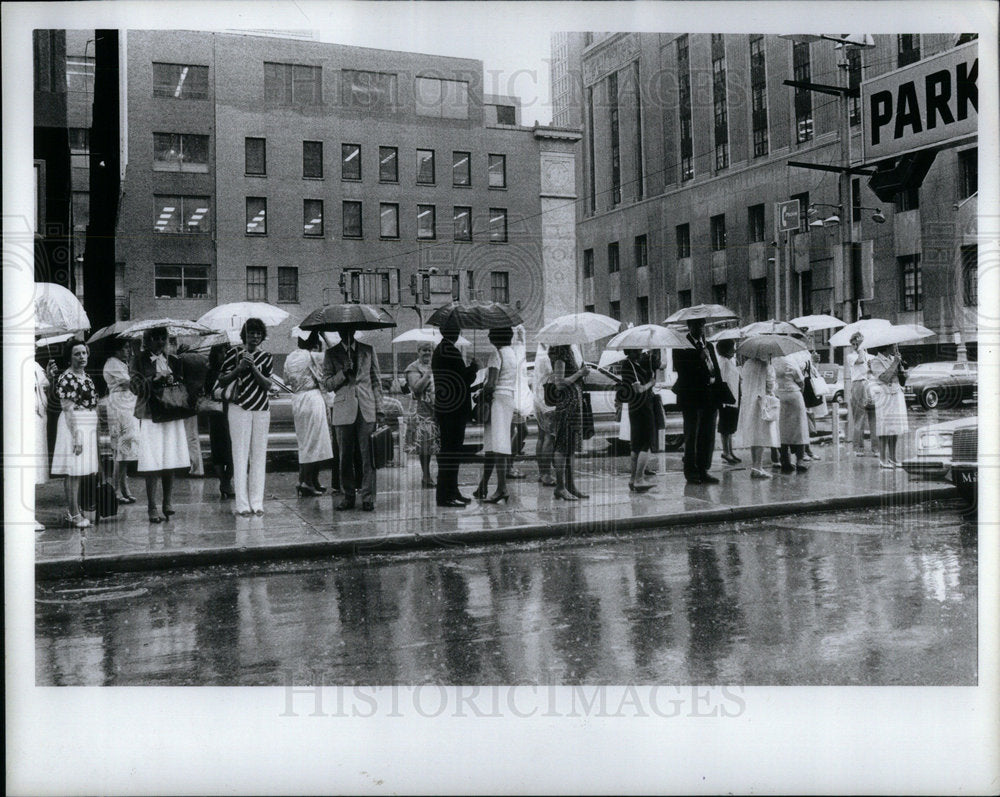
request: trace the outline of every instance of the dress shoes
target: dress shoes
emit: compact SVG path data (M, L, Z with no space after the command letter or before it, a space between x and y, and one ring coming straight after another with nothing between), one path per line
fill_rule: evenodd
M471 504L473 499L460 494L453 496L452 498L466 505Z
M461 508L465 508L468 504L458 499L454 498L450 498L441 501L437 501L436 505L440 507Z
M369 512L373 512L375 508L374 501L367 500L362 502L362 511Z
M700 475L701 483L708 484L716 484L721 483L719 479L708 473L704 473Z
M345 498L335 506L335 510L341 511L353 509L355 506L355 498Z
M687 484L702 484L703 482L702 477L698 475L689 475L685 477Z

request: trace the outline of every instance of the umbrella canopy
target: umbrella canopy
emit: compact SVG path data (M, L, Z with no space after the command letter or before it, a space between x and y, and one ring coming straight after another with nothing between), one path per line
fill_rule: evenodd
M223 332L230 329L240 330L248 318L258 318L268 327L277 326L290 316L287 311L268 303L243 301L223 304L211 309L198 319L198 323L202 324L210 329Z
M73 331L88 330L91 326L89 318L82 305L75 295L65 287L54 283L35 283L34 310L36 332L41 334L60 333L64 331Z
M864 347L869 348L876 348L889 345L908 342L934 336L936 333L927 327L917 324L901 324L874 328L865 336Z
M649 324L644 324L627 329L616 335L606 344L606 348L624 350L628 349L693 348L685 336L676 331L659 325Z
M798 317L790 320L790 323L806 331L819 331L831 329L836 329L845 326L845 322L831 315L825 314L814 314Z
M90 344L103 339L107 339L122 336L136 323L132 321L118 321L108 326L100 328L88 338L87 343Z
M434 327L425 327L408 330L392 339L392 343L396 344L405 343L430 343L436 346L442 341L442 336L439 330ZM461 347L467 347L472 345L468 339L460 335L456 342L456 346Z
M663 323L681 323L691 320L702 319L706 320L717 319L729 319L738 317L735 313L724 306L717 304L700 304L689 307L680 309L667 318Z
M428 325L441 327L450 322L463 329L487 329L513 327L523 323L520 314L508 305L494 302L473 302L465 303L453 302L435 310L427 320Z
M598 367L607 368L617 362L624 360L626 356L623 350L605 349L601 354L598 363Z
M874 330L883 327L891 326L891 322L885 319L874 319L863 319L846 325L831 336L829 341L829 345L835 347L841 347L850 345L850 339L856 332L860 332L865 338L864 344L867 344L867 339L870 333Z
M117 335L132 338L140 338L145 331L162 327L166 327L170 336L197 335L205 335L210 334L212 330L197 322L179 319L165 318L123 322L118 322L124 325L119 331L108 333L105 337ZM97 338L97 334L88 341L91 342ZM114 324L104 329L110 329L117 325Z
M715 333L706 339L710 342L717 342L725 340L740 340L744 336L739 328L727 328Z
M766 361L773 357L777 357L808 349L806 344L801 340L784 335L774 334L750 336L738 344L737 353L746 358Z
M751 323L741 328L741 333L745 336L749 336L765 334L774 334L800 336L804 334L804 330L788 322L772 320Z
M358 330L387 328L396 326L395 321L384 311L370 305L349 303L327 305L309 314L299 325L302 330L338 331L349 329Z
M591 312L583 312L561 316L544 325L535 336L537 341L549 345L564 345L582 342L592 342L618 333L621 327L621 322L608 316Z
M77 333L73 332L64 332L52 336L37 338L35 342L36 348L41 348L58 344L63 343L77 336Z

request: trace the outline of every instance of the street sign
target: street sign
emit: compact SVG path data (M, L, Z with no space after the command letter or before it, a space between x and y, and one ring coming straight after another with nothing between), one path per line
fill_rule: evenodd
M800 202L797 198L789 201L775 203L775 228L778 233L790 232L799 230L800 220Z

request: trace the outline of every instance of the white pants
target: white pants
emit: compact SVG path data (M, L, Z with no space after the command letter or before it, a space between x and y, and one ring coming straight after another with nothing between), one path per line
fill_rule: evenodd
M198 417L195 415L184 419L184 423L189 453L190 465L190 474L198 476L204 475L203 457L201 452L199 432L198 431Z
M257 511L263 509L267 443L270 415L269 410L250 412L234 404L230 404L228 410L229 429L232 443L235 494L235 511L240 512Z

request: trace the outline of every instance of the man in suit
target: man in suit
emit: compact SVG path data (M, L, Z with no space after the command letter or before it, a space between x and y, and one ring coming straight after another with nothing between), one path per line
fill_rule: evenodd
M676 349L673 354L674 369L678 375L673 389L683 417L684 445L683 469L687 482L693 484L707 484L718 483L718 479L709 473L714 451L716 427L719 403L715 391L715 385L723 380L714 347L704 337L704 319L692 319L687 322L689 332L687 338L694 349Z
M343 498L335 509L346 510L354 508L357 483L355 472L355 457L359 448L362 467L361 494L363 511L373 511L376 494L376 474L372 457L371 437L377 422L382 416L382 401L380 375L376 356L371 346L355 340L353 329L341 333L341 342L326 351L324 363L323 385L326 390L336 392L331 413L340 457L340 479Z
M468 366L455 344L461 329L451 321L441 328L442 340L435 349L431 362L435 391L435 414L440 433L440 447L438 457L438 475L436 493L437 506L464 507L472 500L459 493L458 474L463 455L466 427L471 417L471 404L470 387L476 376L478 365L474 359Z

